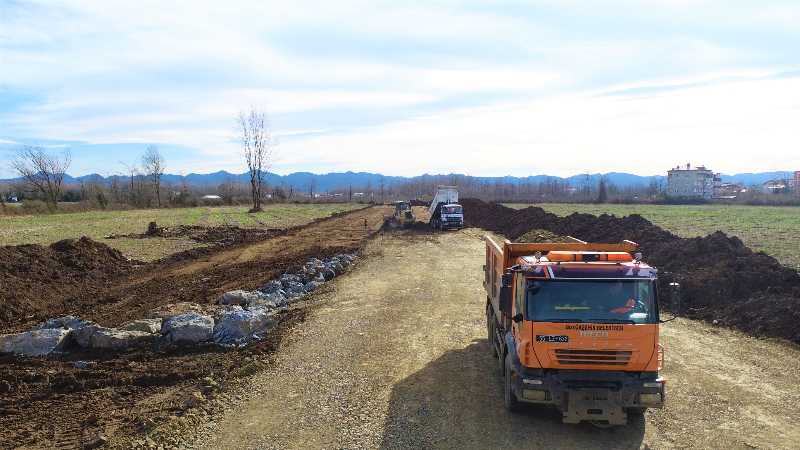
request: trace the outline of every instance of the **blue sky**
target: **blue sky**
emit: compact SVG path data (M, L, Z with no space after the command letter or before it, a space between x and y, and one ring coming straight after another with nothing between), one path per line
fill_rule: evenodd
M254 105L267 111L276 141L275 172L367 170L396 175L449 172L485 175L573 174L583 172L625 171L646 175L660 173L679 163L704 164L725 173L800 169L800 130L800 2L715 0L473 1L381 1L203 2L29 1L0 0L0 178L12 174L4 162L20 144L37 144L73 152L72 174L123 172L153 142L166 155L168 172L179 173L244 170L233 121L238 111Z

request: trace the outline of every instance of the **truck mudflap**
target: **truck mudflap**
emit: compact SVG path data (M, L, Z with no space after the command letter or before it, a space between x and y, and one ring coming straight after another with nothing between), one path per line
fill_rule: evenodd
M663 407L665 398L664 381L654 372L628 372L531 369L523 368L516 357L515 352L511 351L515 374L513 386L518 400L526 403L555 406L563 413L563 422L576 424L583 421L602 422L611 425L626 425L629 411Z

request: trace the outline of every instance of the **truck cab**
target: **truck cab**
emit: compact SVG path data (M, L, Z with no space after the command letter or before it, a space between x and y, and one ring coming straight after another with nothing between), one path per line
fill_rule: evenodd
M551 405L562 411L564 423L591 422L600 425L622 425L627 423L629 414L639 414L647 408L662 408L664 403L664 379L659 375L665 355L659 341L659 302L657 286L657 270L643 262L639 254L632 254L638 246L630 241L619 244L591 244L576 240L560 244L515 244L505 241L502 245L487 237L486 293L487 330L493 353L498 356L500 370L504 378L505 405L513 411L523 403Z
M454 229L461 229L464 225L463 207L460 204L442 204L435 212L434 227L441 230Z

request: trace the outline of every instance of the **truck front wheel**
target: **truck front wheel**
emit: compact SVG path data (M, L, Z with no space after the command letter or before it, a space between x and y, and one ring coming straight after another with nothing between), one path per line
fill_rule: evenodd
M511 412L515 412L519 411L520 407L520 403L517 398L515 393L513 392L512 383L512 370L507 360L506 360L505 364L504 389L504 403L507 410Z

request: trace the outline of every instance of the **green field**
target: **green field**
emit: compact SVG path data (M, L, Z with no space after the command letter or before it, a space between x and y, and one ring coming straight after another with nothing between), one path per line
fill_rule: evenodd
M755 250L763 251L773 256L786 265L800 269L800 211L800 207L774 207L718 205L650 205L536 204L548 211L563 216L576 212L598 215L604 213L620 216L639 214L654 223L678 235L685 237L703 236L719 230L731 235L737 236L747 245ZM522 208L531 205L509 204L512 208Z
M204 226L233 225L248 228L285 228L307 223L317 218L326 217L334 213L355 209L364 206L356 204L280 204L266 206L262 213L247 214L248 207L238 206L206 207L117 211L95 211L76 213L17 216L0 216L0 245L37 244L49 244L62 239L87 236L116 248L131 258L146 261L151 261L179 251L202 246L188 239L170 238L133 239L129 238L103 239L110 234L128 234L145 232L150 221L155 221L159 226L166 227L180 225L200 225Z

